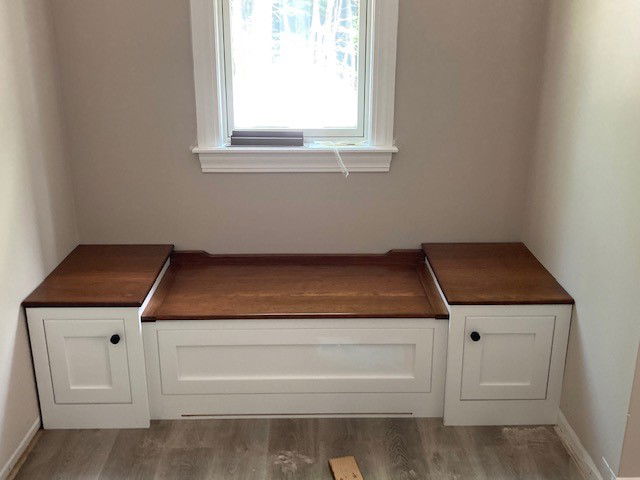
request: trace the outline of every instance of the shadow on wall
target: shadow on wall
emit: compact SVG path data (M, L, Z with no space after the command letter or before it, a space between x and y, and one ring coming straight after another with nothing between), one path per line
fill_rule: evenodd
M527 211L523 239L539 259L569 291L576 301L568 353L561 406L563 412L601 472L607 475L609 467L618 470L639 333L637 287L640 281L640 222L640 198L638 188L640 180L638 130L640 123L640 58L636 47L640 41L640 3L634 0L594 0L587 2L551 2L543 88L535 154L530 173Z
M640 478L640 457L638 454L640 451L640 343L639 345L634 384L632 393L626 430L621 463L620 476L627 478L627 477Z
M0 7L0 80L0 137L3 173L0 177L0 218L3 230L0 240L0 469L4 466L37 418L38 409L24 314L20 302L77 243L77 230L74 218L73 199L68 177L61 110L48 2L44 0L26 0L18 2L1 2Z

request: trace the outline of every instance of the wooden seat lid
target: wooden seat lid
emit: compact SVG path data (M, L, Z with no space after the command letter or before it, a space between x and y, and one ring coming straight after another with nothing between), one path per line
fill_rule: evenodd
M521 304L573 304L574 300L526 247L523 243L423 243L423 251L447 300L450 305L498 305Z
M22 304L26 307L138 307L142 305L173 249L173 245L80 245L73 250L61 263L27 298Z
M171 265L143 316L142 321L175 320L303 318L448 318L448 311L439 296L434 282L427 274L421 250L407 251L393 251L383 255L210 255L203 252L176 252L172 257Z

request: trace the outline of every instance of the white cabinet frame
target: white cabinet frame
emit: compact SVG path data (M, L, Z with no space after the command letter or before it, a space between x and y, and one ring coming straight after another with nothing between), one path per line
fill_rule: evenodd
M149 415L144 358L139 312L137 308L27 308L28 323L44 429L95 428L149 428ZM117 319L123 322L127 345L127 359L129 367L129 387L131 395L131 401L127 403L107 403L87 399L86 403L67 403L56 400L51 372L63 366L53 365L49 363L60 358L50 358L47 347L47 340L45 332L45 322L71 322L70 325L79 322L84 322L89 330L92 321L100 322L106 319Z
M157 288L169 265L167 260L141 307L63 307L27 308L26 313L43 425L44 429L149 428L150 416L141 320L141 315ZM106 395L101 396L98 390L88 391L85 396L69 390L67 398L55 398L53 372L59 381L70 372L63 372L66 353L62 344L65 332L73 336L72 330L77 328L79 335L105 337L113 326L122 326L122 330L111 333L120 335L120 342L114 347L120 354L126 351L126 368L122 363L115 374L121 391L114 397L105 389ZM46 325L55 325L54 329L47 330ZM55 333L51 339L46 336L51 332ZM130 394L123 403L124 393ZM53 356L49 355L51 350L56 350ZM121 355L117 361L125 361Z
M455 306L450 306L449 337L447 356L447 368L445 394L444 425L508 425L557 424L572 306L573 305L519 305L497 306ZM505 393L505 398L481 400L463 399L464 346L468 342L467 319L475 317L529 317L528 322L534 322L536 317L555 317L555 324L549 364L546 398L534 399L509 399L509 392Z

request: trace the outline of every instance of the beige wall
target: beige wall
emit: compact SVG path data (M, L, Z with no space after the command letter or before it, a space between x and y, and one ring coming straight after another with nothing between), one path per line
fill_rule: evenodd
M218 252L332 252L383 251L392 248L417 247L420 242L442 240L514 240L519 238L532 126L535 119L546 2L533 0L448 1L402 0L400 19L396 133L401 153L394 159L391 174L354 174L347 180L338 174L249 174L203 175L189 149L196 137L188 0L56 0L53 5L76 189L81 240L85 242L175 242L180 249L195 248Z
M640 147L637 132L640 110L639 39L640 4L635 0L552 1L538 140L534 145L547 11L546 0L402 0L399 37L396 134L401 153L396 156L390 174L354 174L347 180L337 174L203 175L188 148L196 142L188 0L58 0L51 1L81 239L85 242L175 242L179 248L200 248L215 252L353 252L417 246L421 241L490 240L524 240L578 300L570 344L562 409L596 461L603 456L618 469L639 331L640 310L634 297L639 283ZM76 240L65 175L50 37L52 31L40 9L45 1L2 2L0 32L11 48L0 51L12 57L0 65L3 86L1 118L13 128L0 131L12 174L3 176L3 224L15 226L3 238L3 271L24 271L23 278L3 290L3 342L10 342L3 361L0 401L24 409L25 416L4 415L2 441L17 439L36 412L32 381L16 382L31 376L18 301Z
M19 303L76 243L77 236L73 213L72 197L65 167L66 156L61 129L62 122L53 52L53 34L47 0L0 1L0 146L0 273L0 471L39 415L26 332L26 322Z
M640 353L639 351L636 367L635 377L629 409L629 415L626 428L621 462L620 473L620 477L633 477L640 478Z
M640 305L638 298L640 279L640 72L640 3L636 0L577 0L552 2L550 17L547 58L537 148L531 176L528 211L524 238L533 251L575 298L576 302L566 368L562 410L599 467L603 455L614 470L618 469L640 331Z

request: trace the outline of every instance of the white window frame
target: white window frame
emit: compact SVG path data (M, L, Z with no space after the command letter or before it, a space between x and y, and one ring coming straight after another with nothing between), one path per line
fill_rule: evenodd
M367 52L368 74L365 87L367 100L364 115L364 137L335 139L335 145L309 143L302 147L229 147L228 140L227 93L225 89L224 21L221 0L191 0L191 16L198 145L191 150L200 160L202 171L207 173L310 172L343 172L342 161L349 172L389 172L393 153L398 151L393 140L396 58L399 0L368 0L368 19ZM355 145L343 145L350 142Z
M367 137L367 117L369 98L368 86L369 68L369 59L367 54L369 47L367 35L370 30L369 19L369 9L371 0L361 0L359 16L364 20L365 28L360 30L359 41L362 48L359 56L358 77L358 124L356 128L348 129L331 128L323 129L304 129L305 140L309 143L316 141L350 142L356 144L363 143ZM235 128L233 124L234 113L233 102L233 83L231 37L230 0L220 0L221 16L223 23L222 38L224 53L224 78L226 91L225 104L227 114L226 139L228 144L232 132ZM272 128L262 128L250 127L249 130L275 130Z

